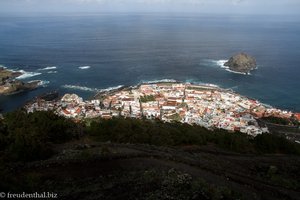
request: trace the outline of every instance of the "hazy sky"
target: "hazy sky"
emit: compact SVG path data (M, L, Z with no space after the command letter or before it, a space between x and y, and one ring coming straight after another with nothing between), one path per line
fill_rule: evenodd
M300 0L0 0L0 13L30 12L107 12L184 12L211 13L230 13L237 14L241 13L262 14L279 14L283 15L288 14L300 14Z

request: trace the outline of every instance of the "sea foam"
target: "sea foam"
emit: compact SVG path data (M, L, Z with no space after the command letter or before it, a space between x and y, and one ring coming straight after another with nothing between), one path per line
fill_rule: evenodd
M41 81L39 85L45 87L50 83L50 81L42 80Z
M58 68L55 66L50 66L48 67L46 67L38 70L43 71L44 71L56 69Z
M88 69L92 67L89 66L81 66L77 68L81 69Z
M57 73L57 71L49 71L46 73L51 74Z
M225 63L229 60L218 60L213 62L217 63L216 64L222 68L224 68L228 69L230 67L226 66L225 67Z
M62 87L68 89L80 90L85 91L93 92L97 92L99 90L96 88L91 88L83 86L74 85L70 85L66 84L67 85L63 85Z
M19 72L24 73L20 76L16 78L19 79L25 79L40 75L41 75L41 73L35 72L27 72L23 70L19 70Z
M45 87L50 83L50 81L42 80L31 80L33 81L29 81L29 83L37 81L39 81L38 86Z
M250 72L246 73L242 72L239 72L233 71L228 68L226 68L226 71L233 73L245 75L251 75Z
M238 72L231 70L230 70L228 66L225 66L225 63L229 60L214 60L213 62L218 66L225 69L227 71L233 73L245 75L252 75L249 73Z
M196 81L192 79L189 79L184 82L187 83L198 85L202 85L211 87L220 88L220 86L216 84L213 84L200 81Z
M141 81L141 83L147 83L145 84L149 83L147 84L159 83L168 82L173 83L178 82L176 80L172 79L160 79L160 80L146 81Z
M68 89L79 90L91 92L107 92L112 90L116 90L122 87L124 87L123 85L115 86L116 87L111 87L103 89L93 88L82 86L75 85L71 85L65 84L67 85L63 85L62 87Z
M106 88L107 89L101 89L97 91L99 92L106 92L119 89L125 86L123 85L118 85L118 86Z
M0 64L0 68L7 69L7 67L5 67L5 66Z

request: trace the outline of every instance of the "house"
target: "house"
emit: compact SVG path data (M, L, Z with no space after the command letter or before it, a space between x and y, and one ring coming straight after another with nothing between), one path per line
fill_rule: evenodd
M297 120L300 121L300 113L295 113L294 115Z

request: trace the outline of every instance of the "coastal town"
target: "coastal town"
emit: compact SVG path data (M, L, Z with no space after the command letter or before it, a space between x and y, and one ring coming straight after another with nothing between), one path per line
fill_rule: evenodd
M160 82L156 83L147 83L132 87L122 88L117 90L104 92L96 95L92 100L84 100L75 94L66 94L61 98L53 100L47 100L39 98L29 103L25 106L27 112L44 111L51 110L59 115L76 120L81 120L89 118L97 118L110 119L114 117L158 119L167 122L177 122L200 125L209 129L222 129L234 132L239 131L254 136L260 134L269 132L268 128L259 124L257 119L264 117L272 116L282 118L287 118L296 117L300 122L300 115L298 114L273 108L257 101L240 95L232 91L223 89L213 85L198 85L189 83L171 82Z

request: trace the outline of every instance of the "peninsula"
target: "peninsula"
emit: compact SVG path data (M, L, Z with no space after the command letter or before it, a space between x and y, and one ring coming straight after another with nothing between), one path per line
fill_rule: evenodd
M97 94L93 100L85 101L80 97L75 94L65 94L61 99L53 101L47 101L38 98L24 107L29 112L52 110L58 115L79 120L94 118L99 118L110 119L114 117L158 119L167 122L175 121L190 124L196 124L211 129L222 129L230 131L239 131L254 136L265 132L269 132L267 127L260 125L257 120L261 118L270 116L289 119L300 115L266 106L258 101L240 95L229 90L227 90L211 85L199 85L188 83L172 82L160 83L142 84L132 87L125 87L118 90L104 92Z
M244 53L240 53L231 57L224 65L225 66L229 67L229 69L235 72L243 73L248 74L250 71L255 69L256 67L256 61L254 57L247 55L249 54Z
M0 67L0 95L9 95L25 91L30 90L36 89L39 86L40 82L41 81L35 81L25 82L18 80L15 79L23 74L22 72L18 72L6 69L4 67Z

